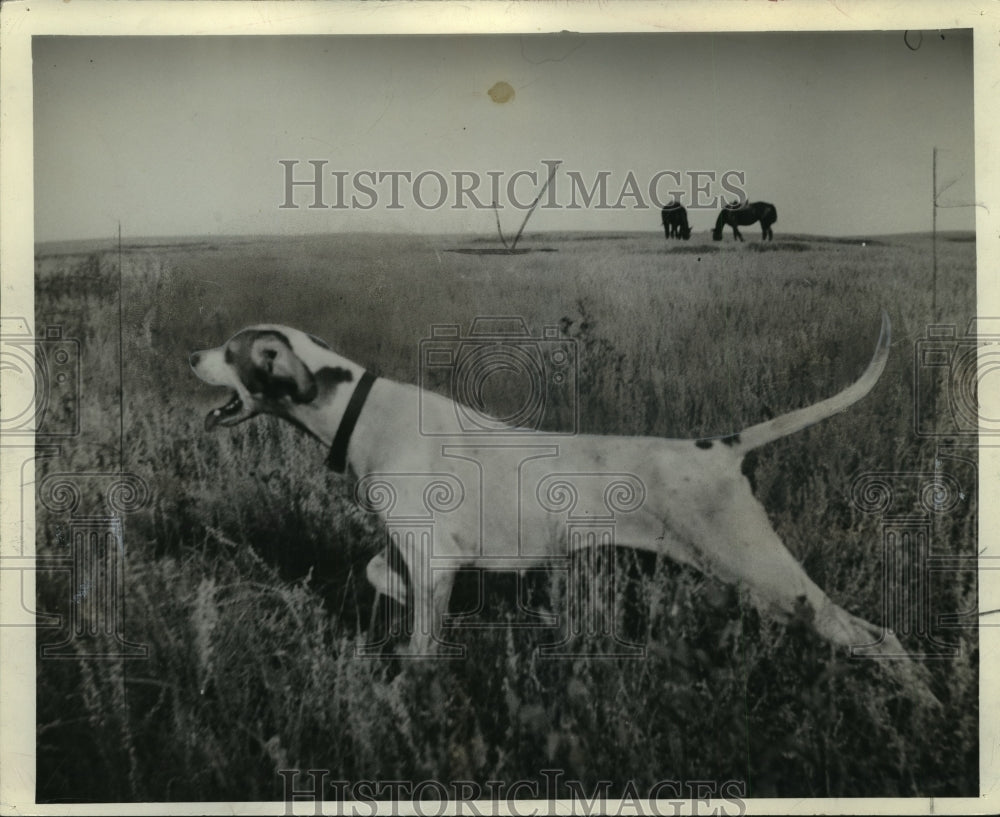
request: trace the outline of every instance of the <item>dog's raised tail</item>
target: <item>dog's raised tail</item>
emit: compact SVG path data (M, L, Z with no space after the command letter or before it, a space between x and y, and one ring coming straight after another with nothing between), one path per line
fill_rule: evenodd
M878 380L884 369L888 358L891 336L891 323L888 315L883 309L881 330L874 354L866 370L858 380L837 394L813 405L780 416L768 421L750 427L740 432L737 440L733 440L735 449L745 452L794 433L844 410L868 394Z

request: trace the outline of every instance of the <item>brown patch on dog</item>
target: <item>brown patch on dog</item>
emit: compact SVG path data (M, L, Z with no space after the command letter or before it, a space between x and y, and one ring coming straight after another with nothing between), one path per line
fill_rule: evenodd
M268 330L241 334L232 340L226 350L226 357L234 367L239 378L251 394L261 396L264 400L273 401L288 397L298 403L311 402L317 395L317 386L314 377L294 352L286 336L280 332Z

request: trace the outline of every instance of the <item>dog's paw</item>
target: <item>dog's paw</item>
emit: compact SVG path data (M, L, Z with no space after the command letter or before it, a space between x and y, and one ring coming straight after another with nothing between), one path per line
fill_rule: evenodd
M817 634L836 645L849 648L864 648L866 652L872 652L890 657L907 658L908 654L893 632L851 614L831 601L818 610L814 611L812 625Z

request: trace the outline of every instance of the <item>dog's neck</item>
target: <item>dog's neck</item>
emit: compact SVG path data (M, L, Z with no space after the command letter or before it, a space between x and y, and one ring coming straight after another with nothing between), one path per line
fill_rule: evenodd
M354 430L370 391L376 379L375 375L369 371L364 371L351 396L333 440L327 459L327 466L336 473L345 473L347 465L347 450Z
M288 419L301 427L328 447L332 445L350 402L365 372L364 367L327 351L321 360L304 361L315 377L318 390L316 397L307 403L293 403L287 410Z

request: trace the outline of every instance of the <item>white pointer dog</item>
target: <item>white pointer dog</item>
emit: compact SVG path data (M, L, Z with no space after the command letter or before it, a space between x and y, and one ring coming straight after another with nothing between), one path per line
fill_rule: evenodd
M842 609L811 580L777 535L739 466L746 453L844 410L870 392L883 370L889 353L890 323L885 313L874 356L861 378L835 396L720 439L687 440L586 435L560 436L534 432L512 438L464 432L456 416L457 403L440 395L371 375L361 366L335 353L322 341L297 329L276 325L260 325L240 331L220 347L192 353L189 361L199 379L232 390L231 400L207 414L206 429L236 425L260 413L276 414L305 430L330 449L328 465L341 473L349 468L358 479L358 500L391 522L403 516L433 521L433 535L412 537L400 547L410 575L414 624L409 650L421 656L435 651L457 568L521 568L563 558L594 539L568 533L570 523L604 522L613 526L613 543L657 552L749 590L756 604L785 620L801 619L832 644L903 658L907 654L893 634ZM389 503L363 498L361 488L379 483L393 495ZM393 591L371 568L368 576L378 588L406 604L406 591ZM449 496L435 500L427 491L432 484Z

